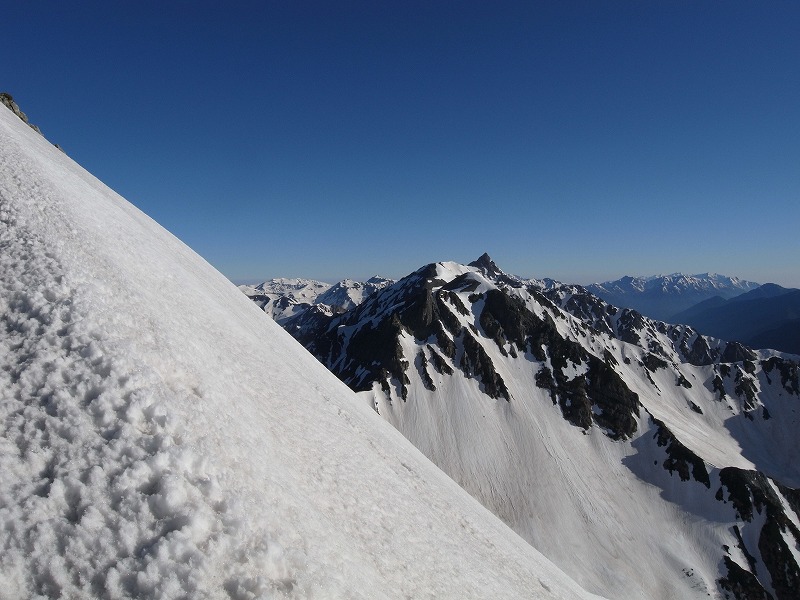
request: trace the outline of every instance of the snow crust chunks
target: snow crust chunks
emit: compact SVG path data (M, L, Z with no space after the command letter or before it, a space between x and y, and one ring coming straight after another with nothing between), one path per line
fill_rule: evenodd
M184 443L180 425L167 411L161 377L147 365L135 363L127 347L109 339L93 314L99 301L91 282L76 280L57 256L57 241L41 235L43 214L22 214L12 200L22 194L34 199L51 193L45 186L28 189L32 182L3 176L0 193L0 460L0 598L57 597L154 598L209 597L209 591L223 585L232 598L254 598L278 587L292 588L292 571L303 561L287 555L277 543L244 528L243 508L226 495L206 459ZM223 554L234 554L223 582L216 584L206 564ZM261 563L262 579L238 572L241 564ZM0 169L8 170L7 157L3 156Z

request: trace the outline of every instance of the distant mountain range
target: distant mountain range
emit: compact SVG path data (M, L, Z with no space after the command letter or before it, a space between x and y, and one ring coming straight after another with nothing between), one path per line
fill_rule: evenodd
M800 586L800 475L797 403L800 399L798 362L770 351L755 351L739 343L705 337L688 325L671 325L607 303L580 286L525 279L504 273L486 254L469 265L447 262L430 264L366 297L359 305L337 315L313 306L285 320L284 326L325 365L453 479L589 591L610 598L695 599L718 598L795 600ZM741 289L757 285L719 276L674 276L674 287L649 280L629 281L631 289L659 286L695 296L707 287Z
M627 276L617 280L585 286L586 290L614 306L632 308L649 317L668 322L679 323L675 315L703 301L716 297L727 299L758 288L760 284L733 277L710 273L691 275L677 273L670 275L662 275L646 277L633 277Z
M765 284L749 292L727 299L718 296L711 298L675 315L674 319L682 323L689 324L705 334L729 340L737 340L756 348L772 348L800 355L800 290L785 288L775 284Z
M277 322L283 324L288 320L303 313L313 306L318 310L327 314L337 314L353 308L359 304L368 296L395 281L376 276L364 282L345 279L335 284L331 284L309 279L296 279L274 278L254 286L240 284L239 288Z

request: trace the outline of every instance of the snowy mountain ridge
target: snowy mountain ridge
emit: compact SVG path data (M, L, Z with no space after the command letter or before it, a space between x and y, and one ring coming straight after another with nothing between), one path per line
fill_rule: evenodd
M595 295L616 306L633 308L648 316L662 320L669 320L678 313L700 302L716 296L730 298L757 288L759 284L738 278L712 273L689 275L678 273L667 275L659 275L644 277L634 277L628 276L612 281L587 285L586 289Z
M302 323L287 322L287 328L316 356L451 477L588 590L612 598L792 598L800 583L800 518L798 414L800 399L797 357L700 336L690 327L651 320L632 310L615 308L579 286L522 284L521 279L506 275L486 256L468 265L446 262L430 264L366 299L362 304L341 315L307 314Z
M680 290L689 288L700 289L721 289L734 288L744 291L748 291L760 285L734 276L729 276L716 273L687 274L679 272L668 274L662 274L646 276L625 276L617 280L589 284L611 290L624 290L629 288L641 291L648 289L671 289Z
M291 318L301 316L304 312L313 307L322 312L333 314L343 312L358 305L368 296L378 290L390 285L394 281L377 276L373 276L365 282L346 279L335 284L331 284L309 279L296 279L274 278L254 286L240 285L240 289L279 324L283 324Z
M593 598L436 468L203 259L44 140L10 112L0 110L0 485L0 598L188 598L248 600L256 598L538 598L556 600Z

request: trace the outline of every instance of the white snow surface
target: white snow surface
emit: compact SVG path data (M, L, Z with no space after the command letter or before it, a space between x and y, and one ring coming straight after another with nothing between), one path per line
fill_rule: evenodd
M8 111L0 110L0 441L0 599L21 598L591 598L582 589L445 476L274 323L244 295L191 250L40 137Z

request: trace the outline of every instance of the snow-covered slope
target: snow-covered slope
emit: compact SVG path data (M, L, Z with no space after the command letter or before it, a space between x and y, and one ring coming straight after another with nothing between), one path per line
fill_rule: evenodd
M585 286L591 293L616 306L632 308L652 318L675 322L671 319L678 313L700 302L717 296L727 299L757 288L759 284L733 277L712 273L689 275L676 273L669 275L663 275L644 277L633 277L627 276L617 280Z
M0 532L0 598L407 598L589 598L586 593L438 470L220 274L163 229L46 142L9 111L0 110Z
M487 256L468 266L451 263L430 264L375 295L345 315L309 318L295 334L326 364L448 474L586 588L611 598L649 599L762 598L794 599L800 586L800 492L799 384L797 358L750 350L740 345L700 336L690 328L652 321L633 311L617 309L576 286L535 286L503 273Z

